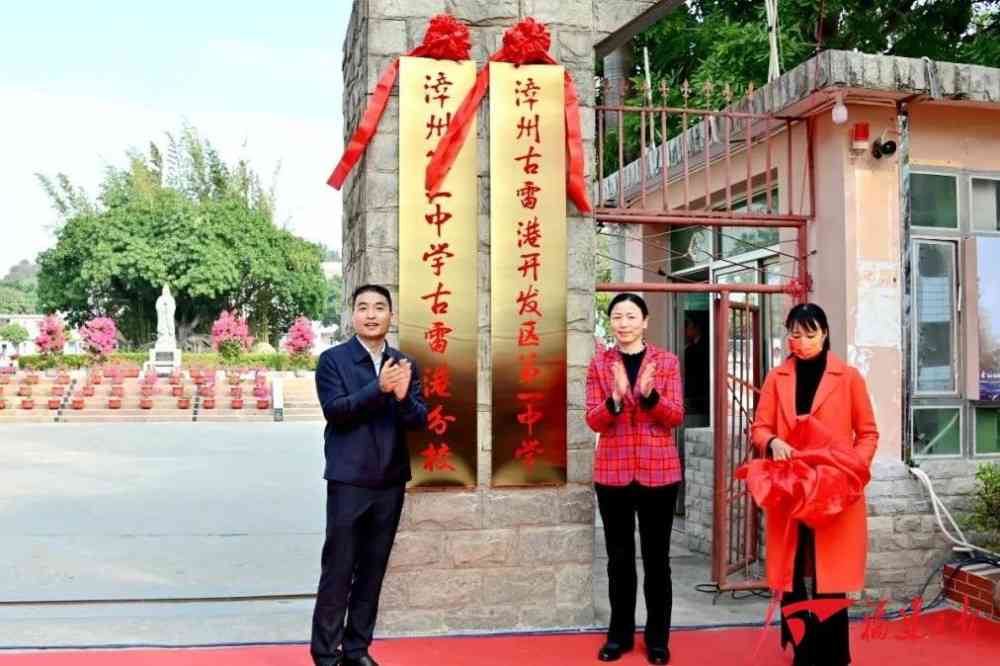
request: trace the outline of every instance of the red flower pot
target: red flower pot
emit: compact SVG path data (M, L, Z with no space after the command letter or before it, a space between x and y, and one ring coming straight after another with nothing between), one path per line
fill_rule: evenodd
M140 373L139 367L136 366L125 369L125 376L129 378L138 378Z
M143 398L148 398L152 396L155 390L152 385L143 385L140 389L140 393Z
M121 408L122 401L120 397L113 397L109 399L108 404L109 409L116 410Z
M61 405L61 399L55 398L50 398L47 402L48 409L53 410L57 410Z
M235 410L239 410L243 408L243 404L244 402L242 398L235 398L231 400L231 408Z
M9 375L5 374L1 375L0 376L0 385L6 385L10 383L11 379Z
M32 394L32 389L30 385L26 384L19 386L17 393L18 397L30 397Z
M39 380L39 376L36 374L26 375L24 382L29 385L34 385L38 384Z
M92 375L90 379L90 384L99 385L103 383L103 376L99 374L95 375Z
M150 410L153 406L153 402L151 398L141 398L140 401L140 408L146 410Z
M77 410L81 410L84 408L85 402L83 398L73 398L71 404L72 409Z
M95 389L93 385L87 385L83 387L82 392L84 397L93 397L95 394Z
M61 374L57 376L56 383L60 385L66 385L70 383L70 378L68 374Z
M178 408L184 410L190 409L191 401L190 397L179 397L177 403Z
M192 375L192 379L195 384L199 386L205 384L206 380L204 377L199 374L200 375Z
M175 397L181 397L183 393L184 387L180 385L173 385L172 388L172 395Z
M57 384L51 387L51 396L60 396L64 395L65 390L65 386Z
M21 401L21 410L30 410L34 409L34 399L26 398Z
M0 410L5 410L7 406L6 400L1 398L0 399Z
M125 387L120 384L116 386L111 386L111 397L116 398L121 398L125 396Z
M212 397L214 396L214 387L206 385L198 388L198 395L203 398Z
M201 404L201 408L208 410L215 408L215 398L213 397L202 399Z
M257 409L260 410L265 410L269 408L270 404L269 399L259 399L256 401Z

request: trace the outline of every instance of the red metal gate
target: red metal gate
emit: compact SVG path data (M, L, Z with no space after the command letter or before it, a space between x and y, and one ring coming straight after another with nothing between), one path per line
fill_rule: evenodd
M759 395L762 362L760 308L745 302L732 302L728 292L723 292L715 305L716 341L713 522L712 563L713 582L722 590L767 588L757 565L761 559L759 533L761 513L752 500L744 483L734 478L735 469L754 456L754 448L750 439L750 430ZM739 572L739 580L729 579Z

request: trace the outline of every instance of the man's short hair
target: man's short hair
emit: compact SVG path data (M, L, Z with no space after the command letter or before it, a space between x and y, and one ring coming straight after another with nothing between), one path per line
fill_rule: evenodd
M388 303L390 312L392 309L392 301L390 293L386 288L380 285L370 284L365 284L356 288L353 293L351 301L352 309L353 310L355 306L357 298L363 293L372 292L382 295Z

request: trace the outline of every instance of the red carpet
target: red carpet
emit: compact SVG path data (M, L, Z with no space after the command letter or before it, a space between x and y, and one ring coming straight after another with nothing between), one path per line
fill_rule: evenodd
M382 666L547 666L598 663L595 656L603 637L596 634L565 635L391 639L377 641L371 652ZM1000 663L1000 623L976 619L971 630L960 627L960 614L952 610L923 616L917 633L923 638L909 638L904 635L906 629L902 622L889 623L886 637L864 639L864 624L852 624L852 648L855 666L975 666ZM60 666L66 664L105 666L312 666L306 645L206 649L98 650L22 652L0 652L1 666ZM770 629L757 657L753 656L761 629L738 629L678 631L671 636L672 665L676 666L705 666L717 664L753 664L757 666L784 666L791 663L791 655L778 649L777 629ZM639 638L636 649L617 663L634 666L646 663Z

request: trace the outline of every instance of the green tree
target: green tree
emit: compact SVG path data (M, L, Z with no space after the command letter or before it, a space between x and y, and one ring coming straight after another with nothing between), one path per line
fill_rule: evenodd
M343 279L342 275L336 274L329 278L327 282L328 290L326 305L322 321L324 326L328 326L335 325L340 327L341 323L343 304Z
M36 305L35 300L31 294L16 288L2 284L0 284L0 313L7 314L32 314L36 312Z
M10 323L0 328L0 339L9 342L17 349L20 345L29 340L29 333L24 327L16 323Z
M315 319L322 315L328 290L321 269L323 249L273 225L273 194L244 160L231 167L223 161L209 142L201 139L193 128L185 128L177 138L168 134L165 152L153 143L145 154L131 152L127 169L108 168L97 203L87 205L53 197L54 207L65 215L55 246L39 255L39 299L44 310L63 312L70 325L78 325L96 315L113 317L122 335L134 345L149 343L155 336L155 303L163 284L169 284L176 300L177 334L181 343L193 333L206 333L221 310L244 313L256 338L274 343L299 314ZM67 191L76 192L65 178Z

